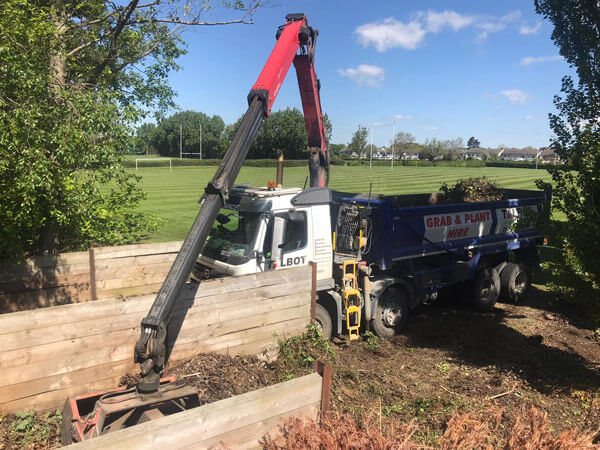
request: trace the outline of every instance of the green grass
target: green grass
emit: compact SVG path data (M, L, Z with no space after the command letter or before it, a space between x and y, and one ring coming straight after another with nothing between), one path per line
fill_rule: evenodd
M452 183L464 178L486 176L504 188L535 189L535 180L541 178L550 182L550 175L544 170L487 167L479 168L443 167L396 167L392 170L388 167L352 167L332 166L331 171L330 185L332 189L350 192L368 192L370 183L373 183L373 193L396 194L424 193L437 191L443 182ZM160 216L165 222L164 226L150 236L149 240L156 242L162 241L181 240L186 236L199 209L198 201L207 183L214 174L216 167L210 166L200 167L174 167L171 173L168 168L141 168L137 173L142 176L142 185L148 196L142 205L140 210ZM275 168L243 167L236 183L249 183L256 186L265 186L268 180L275 180ZM284 170L284 187L303 186L309 169L302 167L291 167Z

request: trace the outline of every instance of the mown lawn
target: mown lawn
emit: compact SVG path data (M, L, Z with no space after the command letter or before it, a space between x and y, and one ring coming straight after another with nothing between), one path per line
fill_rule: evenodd
M453 183L462 178L486 176L504 188L535 189L535 180L539 178L549 181L551 176L544 170L483 167L479 168L443 167L396 167L392 170L388 167L351 167L333 166L331 170L330 188L350 192L368 192L371 182L373 193L396 194L422 193L437 191L443 182ZM152 213L166 221L163 226L149 237L149 241L159 241L182 240L186 235L199 209L198 201L206 184L214 174L216 167L174 167L172 172L167 168L140 168L137 174L142 176L142 186L149 195L140 208L145 212ZM237 179L237 183L248 183L258 186L265 186L268 180L275 180L275 168L244 167ZM308 171L306 167L291 167L284 170L284 187L304 186Z

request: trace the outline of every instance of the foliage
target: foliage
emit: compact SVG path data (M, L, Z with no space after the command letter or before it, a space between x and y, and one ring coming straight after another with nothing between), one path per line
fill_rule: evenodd
M327 139L328 143L331 143L333 135L333 127L331 122L327 114L323 114L323 125L325 126Z
M319 360L324 362L336 360L336 354L331 344L327 341L323 340L321 333L316 326L309 324L304 334L290 338L284 341L279 341L279 346L278 367L282 373L280 375L280 379L286 379L292 373L296 373L300 370L305 369L311 369L314 361Z
M471 149L472 148L480 148L481 146L480 141L476 138L472 136L472 137L469 138L467 142L467 148Z
M496 183L488 180L486 176L478 178L471 178L459 180L452 186L448 186L448 184L444 182L440 188L444 198L444 202L450 203L475 202L500 200L502 196L501 190Z
M600 299L600 267L597 256L600 249L600 120L600 103L598 99L600 92L600 16L597 0L535 0L536 11L555 24L552 39L567 62L576 69L577 81L568 75L562 79L561 95L554 98L557 114L550 114L550 125L555 135L550 146L562 160L569 162L570 168L557 165L548 167L554 182L554 207L564 212L568 220L564 238L564 247L566 255L566 264L562 267L571 274L566 277L579 279L574 285L587 287L579 290L579 294L594 293L591 298Z
M158 153L153 144L153 138L156 131L156 125L152 123L142 123L137 129L134 143L133 152L137 154L144 154L149 155Z
M431 161L433 161L444 156L445 150L443 142L435 138L432 139L427 139L424 144L422 149L419 154L419 158Z
M366 154L367 142L368 130L365 126L359 125L351 140L351 141L348 145L348 150L352 153L356 153L360 158Z
M184 20L177 13L175 4L165 5L159 0L144 4L135 1L114 3L100 0L31 2L24 0L5 0L0 11L0 183L0 257L5 258L86 248L95 244L111 245L135 241L155 228L157 221L136 211L145 194L138 188L136 176L125 171L120 163L123 155L132 148L131 128L150 108L160 112L171 106L173 93L166 82L169 71L178 68L174 60L184 52L175 28Z
M286 109L274 112L267 118L262 123L254 141L251 146L247 158L250 159L276 159L278 150L283 151L285 160L307 159L307 154L306 150L308 142L304 117L300 110L296 108L286 108ZM224 135L224 140L227 146L231 143L241 123L242 117L236 123L226 127Z
M393 149L395 154L401 156L409 150L410 144L415 143L416 138L412 134L404 132L399 132L394 136Z
M160 120L150 136L150 147L156 150L161 156L169 157L180 157L180 129L181 131L181 149L183 153L200 153L200 137L202 141L202 158L221 158L226 150L225 131L225 124L222 118L216 114L211 117L203 113L192 111L183 111L172 115L166 119ZM194 159L199 159L199 155L186 155Z
M307 159L307 136L305 123L303 114L296 108L288 108L272 113L268 118L264 120L250 149L248 157L253 159L264 158L276 158L278 149L282 151L286 159Z
M53 447L59 444L60 429L62 418L61 410L57 410L53 413L48 413L36 415L33 411L21 412L17 412L14 416L14 420L11 425L8 437L12 440L19 442L23 448L27 448L31 446L35 448L44 448Z
M597 449L594 433L575 430L566 430L556 436L549 423L547 414L532 406L528 409L521 409L514 424L509 429L509 436L506 443L499 438L499 431L504 425L504 411L495 405L476 412L455 411L442 436L434 441L435 447L444 450L456 449L503 448L507 450L528 449ZM279 425L283 442L273 439L268 435L262 443L265 448L270 450L287 449L322 449L327 448L354 449L359 448L413 450L427 448L421 443L416 442L420 429L418 422L398 423L386 433L382 433L380 418L381 413L370 416L362 415L360 425L352 416L335 414L325 415L319 423L309 419L289 418ZM429 399L416 399L413 403L417 408L417 415L421 415L428 410ZM381 412L386 416L403 411L402 407L397 405L383 407ZM423 403L419 408L419 400Z
M129 145L128 125L137 117L133 108L118 106L118 95L105 90L78 90L56 87L51 81L51 69L48 64L48 56L52 51L54 28L47 20L49 8L33 6L23 0L9 0L0 11L0 50L3 56L0 71L0 220L3 225L0 235L0 257L19 257L23 254L79 248L96 242L107 244L128 242L153 229L153 225L134 210L144 195L136 186L136 177L125 172L119 164L121 152Z
M448 140L442 141L442 146L444 150L443 154L443 158L446 160L452 161L460 159L461 155L460 151L464 148L464 143L463 139L459 137L459 138Z
M377 336L370 331L365 331L363 334L363 343L367 348L371 349L375 349L379 347L379 341Z

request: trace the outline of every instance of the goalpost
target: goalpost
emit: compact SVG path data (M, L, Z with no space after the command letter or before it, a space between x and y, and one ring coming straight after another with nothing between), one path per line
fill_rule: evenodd
M151 161L159 161L168 160L169 162L170 173L171 171L172 173L172 165L171 158L139 158L135 160L136 166L136 173L138 170L138 161L142 161L146 160Z

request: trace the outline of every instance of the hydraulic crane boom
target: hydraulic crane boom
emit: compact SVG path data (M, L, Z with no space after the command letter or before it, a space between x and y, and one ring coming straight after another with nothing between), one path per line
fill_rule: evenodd
M141 380L138 385L138 390L143 393L155 392L159 388L160 377L167 359L167 329L170 314L181 290L188 278L196 259L203 249L212 226L221 208L225 205L229 192L240 170L263 119L268 116L290 66L293 61L297 74L304 113L308 139L310 186L328 186L329 160L328 148L319 95L319 84L314 67L314 53L318 31L308 26L308 20L304 14L288 14L284 25L277 30L277 42L258 79L248 95L249 106L240 127L213 178L208 184L201 199L202 207L173 264L148 314L141 322L141 334L134 351L134 361L140 364Z

